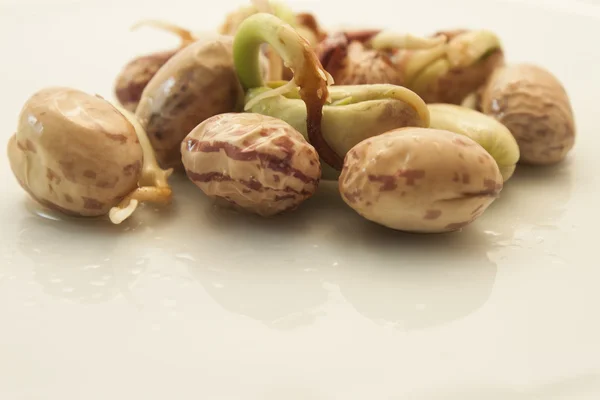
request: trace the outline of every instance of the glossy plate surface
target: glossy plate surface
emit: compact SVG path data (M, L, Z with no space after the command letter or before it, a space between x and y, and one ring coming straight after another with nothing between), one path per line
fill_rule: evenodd
M443 400L588 400L600 398L600 263L597 259L600 193L598 116L600 56L592 39L600 36L600 8L594 1L372 1L366 2L317 1L289 2L295 10L315 11L324 25L384 26L419 34L454 27L486 27L499 33L511 62L536 62L550 69L567 86L576 114L578 130L577 146L564 163L546 169L520 168L484 217L456 234L428 236L397 233L368 223L343 204L334 184L323 184L316 196L296 212L269 221L217 209L186 179L175 179L176 201L167 213L148 208L118 227L102 221L58 220L30 202L11 175L6 157L1 158L0 243L0 400L202 399L269 400L380 399ZM111 98L114 77L128 58L176 44L174 37L147 28L131 34L128 27L142 18L162 18L203 32L216 27L239 2L171 1L54 1L7 1L0 6L1 48L0 136L5 143L14 130L21 105L35 91L46 85L71 86Z

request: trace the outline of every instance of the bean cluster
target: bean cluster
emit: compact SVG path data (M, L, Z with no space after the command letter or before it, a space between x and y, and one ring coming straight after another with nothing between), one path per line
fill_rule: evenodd
M498 36L487 30L440 31L424 37L398 34L390 30L327 31L312 13L297 13L278 1L256 1L229 14L214 34L196 34L180 27L157 21L140 22L177 34L182 40L178 47L136 57L124 66L114 84L115 102L67 87L46 87L33 94L22 107L15 132L7 144L11 169L22 188L41 205L75 217L108 217L115 225L130 217L140 203L150 202L168 206L174 197L168 180L173 173L185 174L206 196L223 201L238 209L268 218L295 209L314 195L323 179L337 181L343 201L364 218L392 229L425 233L458 231L480 217L497 198L520 164L551 165L563 161L575 145L576 129L569 97L561 82L549 71L535 64L510 64Z

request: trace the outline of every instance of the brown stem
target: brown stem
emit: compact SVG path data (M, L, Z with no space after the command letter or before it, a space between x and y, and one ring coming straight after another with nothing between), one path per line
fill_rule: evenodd
M265 86L260 70L258 60L261 45L266 42L276 50L294 74L294 83L300 87L299 93L307 108L307 131L309 140L318 152L324 162L337 169L341 169L343 160L339 155L335 153L324 138L321 131L322 109L329 97L328 86L332 79L324 69L308 41L304 38L291 26L275 16L264 13L259 13L247 18L240 26L234 40L234 60L239 79L243 86L247 89Z

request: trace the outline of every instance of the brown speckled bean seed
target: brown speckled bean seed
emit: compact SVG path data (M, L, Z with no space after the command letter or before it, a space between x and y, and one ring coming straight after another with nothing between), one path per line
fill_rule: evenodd
M264 216L270 216L296 208L315 193L321 176L321 168L318 154L299 132L283 121L272 117L251 113L226 113L209 118L193 130L181 143L182 160L188 176L207 196L224 199L242 209Z
M170 204L172 192L167 180L173 170L162 170L158 166L146 134L130 112L103 99L71 88L51 87L39 91L29 98L21 110L17 131L9 140L7 151L11 168L18 182L37 202L49 208L72 216L91 217L107 215L112 223L119 224L131 216L141 202Z
M317 50L321 62L325 68L332 76L337 85L357 85L387 83L399 85L404 83L401 71L395 66L386 53L368 48L359 41L352 41L350 35L342 32L338 32L328 37L320 43ZM372 35L376 34L375 30Z
M68 88L53 87L40 90L28 99L21 111L16 134L9 139L8 154L12 170L19 183L37 201L47 207L70 215L81 216L99 216L105 214L123 198L135 189L141 173L143 154L135 129L121 113L109 103L101 98Z
M423 128L401 128L364 140L353 148L346 157L339 181L339 187L343 200L352 208L366 219L396 230L427 233L452 231L465 227L479 217L498 196L503 186L503 178L496 163L486 150L470 138L447 131Z
M167 61L156 73L145 87L136 110L136 116L147 133L156 154L157 159L163 168L181 168L180 143L186 135L200 123L206 119L217 114L242 110L244 92L238 80L233 61L233 37L216 35L212 36L208 35L181 50Z
M171 51L164 51L138 57L127 63L120 72L115 83L115 95L124 108L132 112L136 110L144 89L152 78L160 69L176 52L176 49Z
M567 92L557 78L548 71L535 65L518 64L497 69L480 95L480 108L484 113L494 117L509 129L517 141L520 149L520 162L528 164L552 164L562 161L575 145L576 129L573 112Z

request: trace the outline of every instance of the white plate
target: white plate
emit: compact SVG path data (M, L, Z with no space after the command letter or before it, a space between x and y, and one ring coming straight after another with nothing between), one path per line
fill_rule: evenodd
M568 88L576 113L578 129L577 147L563 164L545 169L521 168L482 218L463 231L451 235L417 236L398 233L367 223L344 205L333 184L323 184L317 196L295 213L268 221L216 209L186 179L175 179L176 201L169 213L147 209L119 227L105 223L41 218L11 175L6 158L1 160L0 323L0 400L203 399L267 400L360 399L461 400L575 400L600 398L600 265L598 258L600 139L598 134L599 56L594 39L600 37L600 10L593 2L435 1L291 2L293 9L315 11L325 25L391 26L400 31L426 33L446 27L487 27L501 35L511 61L531 61L549 68ZM67 85L111 97L113 79L123 63L136 54L175 44L175 38L152 30L128 33L129 26L138 19L159 17L203 31L217 26L236 1L101 1L15 2L1 6L1 136L4 141L13 132L21 105L33 91L47 85Z

